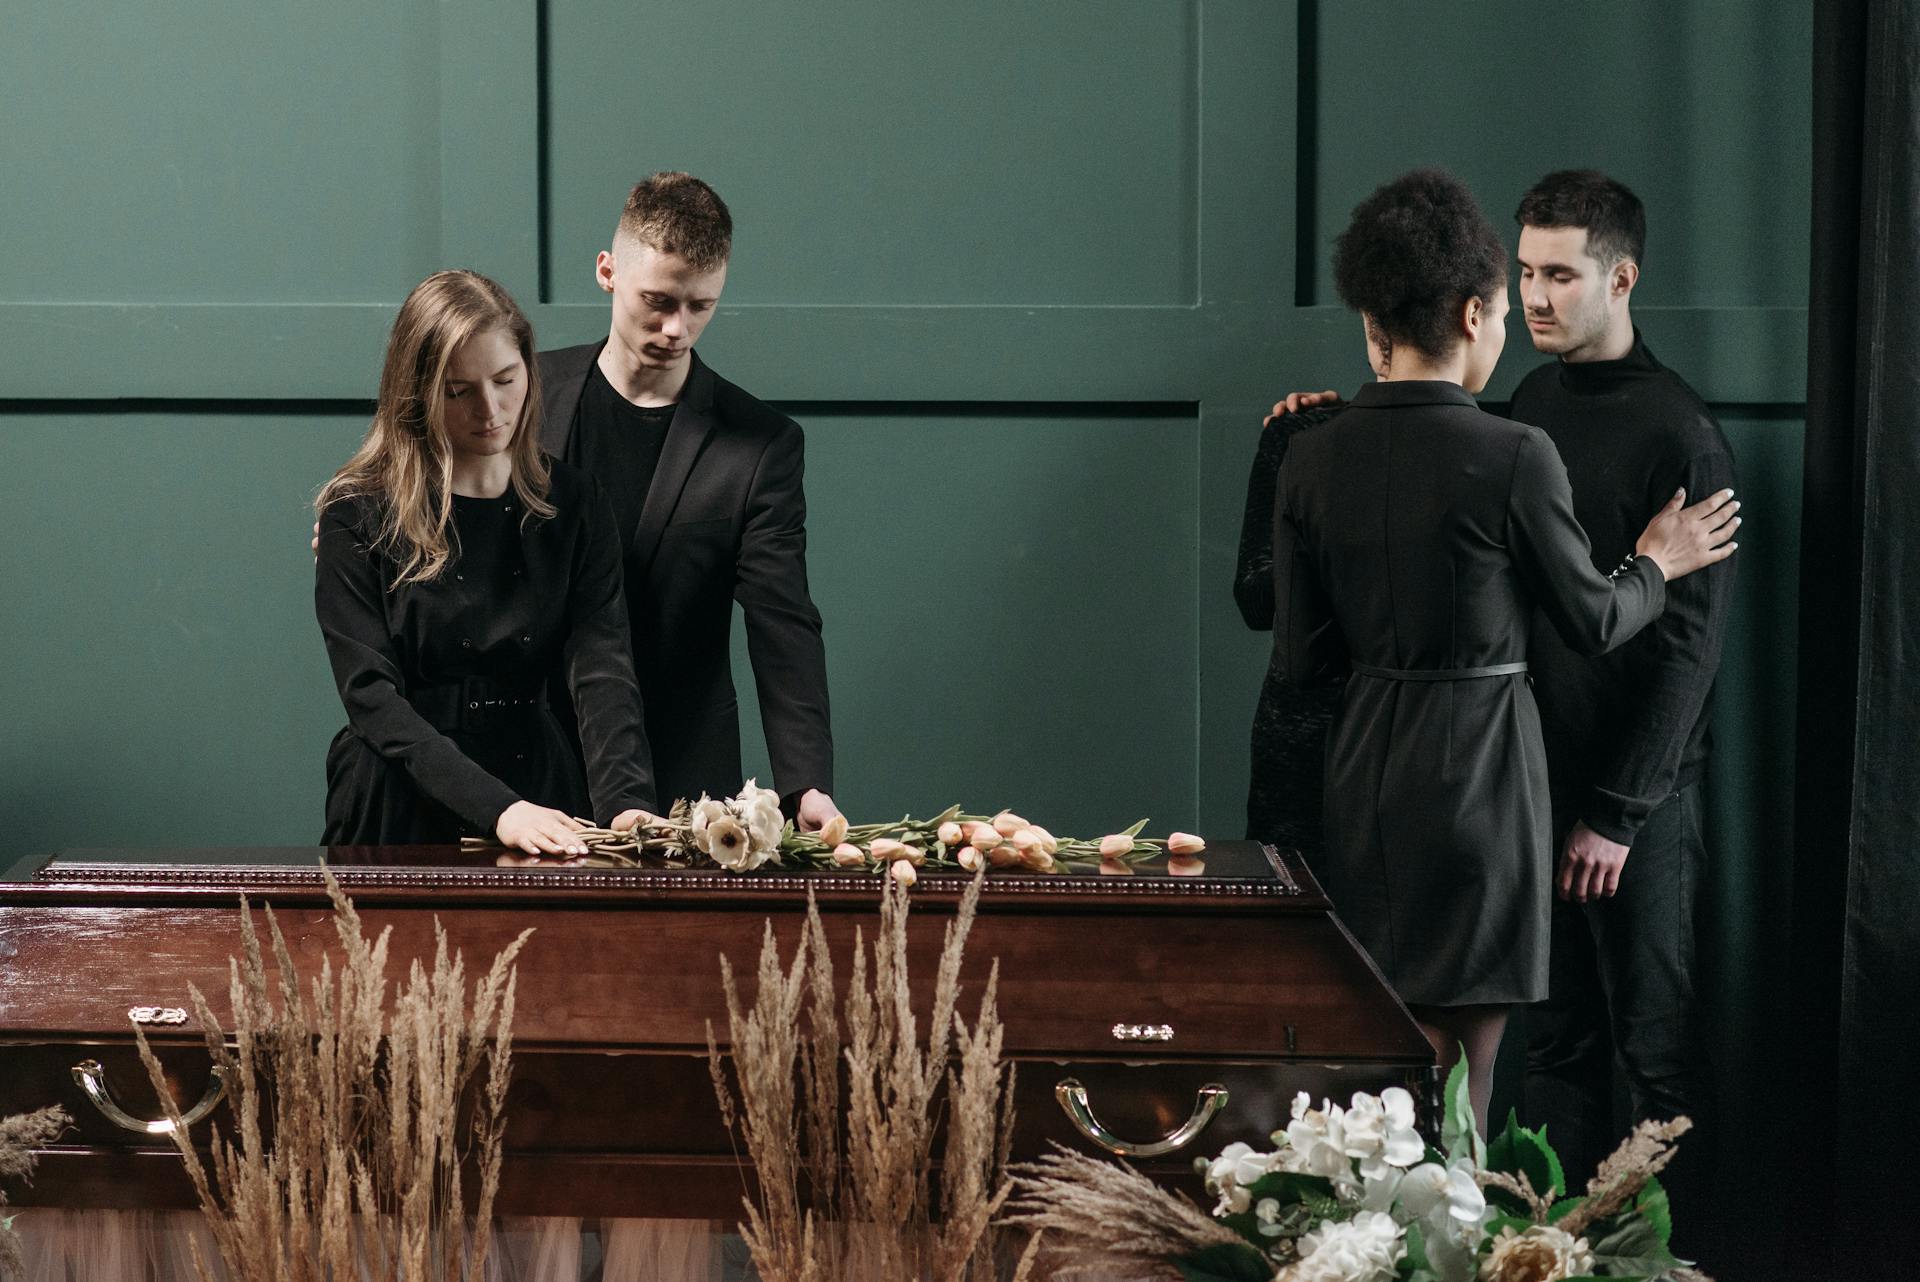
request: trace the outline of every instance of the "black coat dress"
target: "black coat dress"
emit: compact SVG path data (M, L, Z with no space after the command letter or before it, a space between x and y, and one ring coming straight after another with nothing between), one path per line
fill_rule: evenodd
M586 477L556 461L549 496L556 516L528 521L513 491L498 499L454 498L455 558L435 581L393 587L398 572L392 558L369 551L377 524L372 500L335 502L321 515L315 608L348 720L328 750L325 843L338 844L449 842L469 833L491 835L500 812L521 799L609 822L619 811L656 805L626 629L619 547L609 504ZM577 707L591 786L546 700L545 679L555 666L563 667Z
M1280 473L1275 525L1276 659L1287 681L1305 684L1351 671L1330 744L1325 795L1326 852L1318 867L1339 913L1405 1001L1440 1006L1534 1001L1546 996L1551 877L1550 803L1539 717L1523 666L1536 605L1574 649L1593 655L1618 645L1660 613L1665 580L1654 563L1640 557L1610 577L1595 570L1559 457L1544 432L1484 413L1461 386L1443 381L1368 384L1330 423L1294 435Z

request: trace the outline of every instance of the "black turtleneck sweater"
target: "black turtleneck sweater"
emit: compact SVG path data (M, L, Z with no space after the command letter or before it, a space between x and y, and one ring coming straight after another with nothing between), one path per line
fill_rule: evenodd
M1709 748L1709 697L1720 657L1737 556L1668 584L1664 614L1624 646L1599 658L1583 658L1568 648L1545 618L1536 619L1529 655L1542 720L1556 811L1576 817L1605 838L1630 846L1649 814L1674 791L1701 778ZM1680 486L1691 503L1734 484L1734 460L1727 440L1704 403L1680 377L1656 361L1636 330L1633 349L1620 361L1548 364L1528 374L1512 398L1511 418L1546 430L1565 462L1578 520L1588 535L1596 568L1610 572L1631 552L1646 524Z

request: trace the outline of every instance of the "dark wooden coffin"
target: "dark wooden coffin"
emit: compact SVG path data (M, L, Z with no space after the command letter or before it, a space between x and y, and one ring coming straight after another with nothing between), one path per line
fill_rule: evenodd
M337 946L317 865L326 858L373 933L391 924L394 978L413 956L430 957L436 917L472 965L482 964L529 925L536 930L521 956L502 1214L736 1216L743 1182L714 1100L705 1059L708 1020L727 1039L719 957L749 980L768 920L791 957L810 888L816 893L842 978L849 973L855 926L877 926L878 880L836 874L731 876L714 872L492 867L491 857L447 848L273 849L74 851L49 860L26 882L0 883L0 1116L60 1102L77 1125L43 1154L33 1186L11 1192L16 1204L109 1207L191 1206L192 1198L168 1139L113 1122L82 1088L75 1066L96 1061L112 1104L135 1121L162 1115L132 1046L132 1011L159 1047L182 1108L209 1091L209 1059L189 1010L188 984L198 985L223 1023L241 899L272 906L303 974ZM1432 1050L1296 857L1244 842L1211 849L1204 877L991 874L967 950L961 1013L971 1019L990 964L998 959L1006 1055L1018 1063L1018 1153L1035 1154L1049 1139L1095 1152L1101 1147L1069 1114L1078 1082L1088 1116L1124 1149L1164 1140L1224 1089L1225 1105L1181 1148L1131 1159L1146 1169L1191 1176L1192 1161L1238 1138L1263 1145L1298 1090L1337 1097L1398 1084L1433 1097ZM912 891L910 968L930 984L944 931L966 884L960 876L924 875ZM219 1104L194 1130L224 1123Z

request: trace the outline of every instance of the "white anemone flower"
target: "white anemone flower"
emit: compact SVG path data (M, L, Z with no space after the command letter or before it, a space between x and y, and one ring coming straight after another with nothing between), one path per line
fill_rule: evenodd
M777 847L784 824L777 794L771 790L758 787L755 780L749 779L743 785L739 793L732 799L731 808L746 828L755 851L770 852Z
M708 827L712 822L729 817L731 813L724 802L714 800L703 793L700 799L692 808L690 816L690 830L696 845L705 850L704 838Z

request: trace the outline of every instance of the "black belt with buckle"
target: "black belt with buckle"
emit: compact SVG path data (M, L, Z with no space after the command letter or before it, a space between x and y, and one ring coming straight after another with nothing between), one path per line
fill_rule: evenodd
M484 732L528 718L549 705L544 685L525 686L477 676L451 682L422 687L409 692L408 700L422 717L441 731Z
M1405 682L1429 682L1462 681L1527 673L1529 665L1524 661L1476 667L1448 669L1391 669L1356 663L1350 665L1353 673L1389 680Z

